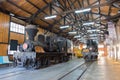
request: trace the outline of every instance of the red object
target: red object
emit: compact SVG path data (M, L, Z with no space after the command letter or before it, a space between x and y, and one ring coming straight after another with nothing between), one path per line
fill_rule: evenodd
M23 47L24 50L28 48L28 44L26 42L25 44L24 42Z

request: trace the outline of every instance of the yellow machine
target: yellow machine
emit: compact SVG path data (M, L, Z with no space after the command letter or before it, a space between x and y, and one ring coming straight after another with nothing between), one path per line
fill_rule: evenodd
M83 57L83 56L80 49L79 48L75 48L74 46L73 51L76 57L77 56L79 58Z
M89 52L89 49L85 48L84 49L83 47L82 52Z

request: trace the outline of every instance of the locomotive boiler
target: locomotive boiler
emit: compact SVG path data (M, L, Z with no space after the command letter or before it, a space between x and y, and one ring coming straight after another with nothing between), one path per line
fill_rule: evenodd
M34 25L30 25L26 27L26 31L28 36L28 38L19 48L20 52L16 52L14 55L14 60L16 64L17 65L20 61L22 65L22 66L35 68L39 68L41 66L45 66L51 64L51 61L54 61L56 63L67 61L70 59L71 53L66 52L68 51L68 50L71 46L71 44L69 40L62 37L52 36L43 35L41 34L37 35L38 30ZM43 52L37 52L36 47L38 48L42 48L43 50ZM36 40L35 38L36 36Z

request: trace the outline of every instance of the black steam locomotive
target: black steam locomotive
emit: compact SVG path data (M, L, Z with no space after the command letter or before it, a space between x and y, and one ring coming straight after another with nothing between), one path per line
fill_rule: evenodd
M68 61L71 58L69 57L73 54L66 52L68 51L67 48L68 50L71 46L71 44L69 40L62 37L52 36L47 36L39 34L37 37L37 38L35 41L34 39L38 31L38 30L35 26L31 25L29 26L27 26L26 31L28 35L28 40L25 41L24 44L21 45L19 49L20 51L21 52L16 52L14 55L14 61L17 66L19 63L23 65L22 66L29 68L30 67L34 68L38 68L42 66L47 66L51 64L52 63L56 63ZM42 47L45 52L36 52L35 47L37 46Z

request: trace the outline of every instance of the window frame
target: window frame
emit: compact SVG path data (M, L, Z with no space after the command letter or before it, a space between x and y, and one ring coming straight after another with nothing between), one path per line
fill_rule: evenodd
M13 32L23 34L25 34L25 26L22 25L14 22L10 22L10 31Z

